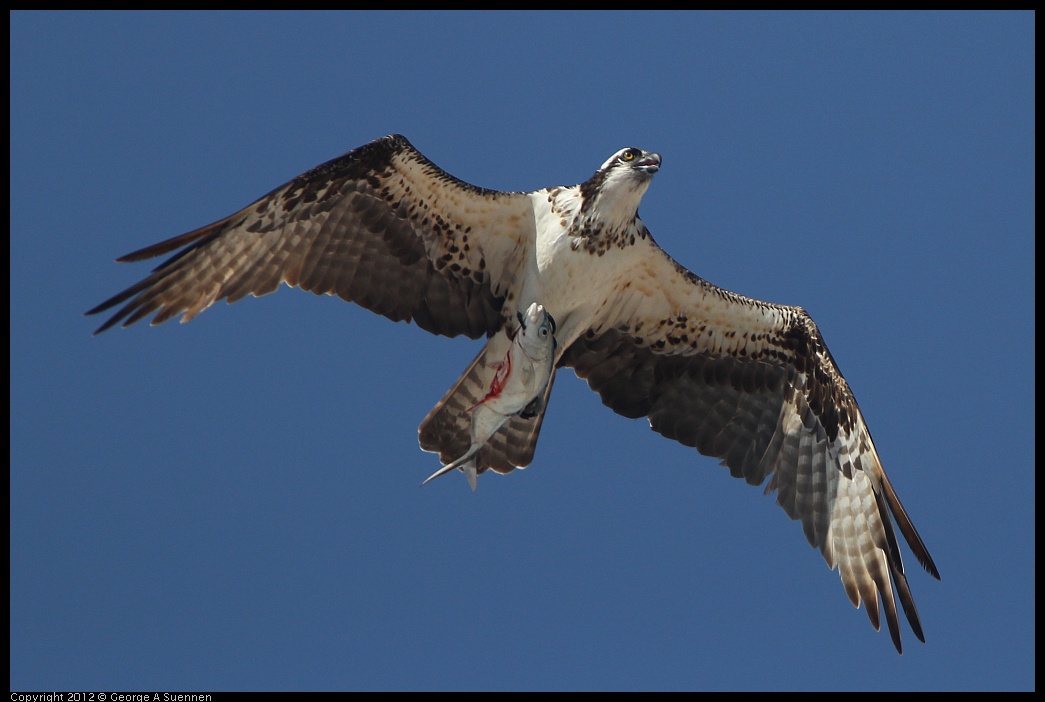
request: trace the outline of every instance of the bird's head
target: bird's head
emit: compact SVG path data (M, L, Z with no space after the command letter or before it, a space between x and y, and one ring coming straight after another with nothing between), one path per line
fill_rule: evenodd
M609 222L632 222L637 215L638 206L650 183L653 175L660 169L661 155L630 146L620 150L607 159L591 178L581 185L582 208L598 219Z
M661 158L658 153L645 151L634 147L629 147L620 150L614 154L602 164L598 171L612 173L613 177L632 177L636 176L647 179L658 171L661 163Z

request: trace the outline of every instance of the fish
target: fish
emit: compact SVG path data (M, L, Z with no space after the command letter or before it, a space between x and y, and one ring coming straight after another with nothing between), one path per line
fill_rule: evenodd
M479 371L484 366L494 373L488 385L483 386L481 397L466 408L469 445L466 451L427 478L422 485L455 469L461 470L467 478L471 489L475 491L477 484L476 454L512 416L532 417L541 413L546 389L553 373L556 344L554 319L541 304L534 302L524 312L517 312L519 326L510 338L510 346L502 359L494 362L486 361L481 353L473 364ZM428 416L433 417L441 412L455 392L462 392L466 386L458 383ZM459 419L456 425L464 427L464 422ZM471 374L467 370L463 378Z

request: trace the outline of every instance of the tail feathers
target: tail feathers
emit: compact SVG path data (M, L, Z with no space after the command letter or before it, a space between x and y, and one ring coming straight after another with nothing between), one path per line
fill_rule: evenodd
M497 370L490 367L486 359L502 358L508 345L501 343L507 341L506 335L498 332L484 347L460 377L422 421L419 427L418 436L420 446L424 451L438 452L441 463L447 464L465 454L471 446L471 421L468 409L485 396L485 389L489 386ZM504 347L498 350L495 346Z
M521 415L512 416L490 439L478 452L479 461L498 473L507 473L517 468L524 468L532 462L554 380L554 370L539 402L533 409L537 412L525 418Z

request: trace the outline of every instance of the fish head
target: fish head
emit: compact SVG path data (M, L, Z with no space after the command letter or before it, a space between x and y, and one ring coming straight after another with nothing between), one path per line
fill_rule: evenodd
M517 335L517 340L532 358L545 358L554 353L556 343L554 335L556 330L556 325L554 319L541 304L534 302L529 306L525 312L517 312L520 325Z

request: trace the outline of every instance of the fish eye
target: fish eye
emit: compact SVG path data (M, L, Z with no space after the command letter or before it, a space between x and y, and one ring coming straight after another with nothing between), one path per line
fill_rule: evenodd
M540 335L542 338L546 338L548 336L550 329L546 326L542 326L539 331Z

